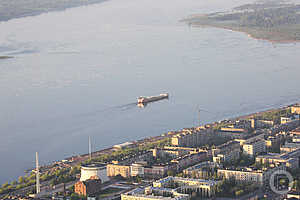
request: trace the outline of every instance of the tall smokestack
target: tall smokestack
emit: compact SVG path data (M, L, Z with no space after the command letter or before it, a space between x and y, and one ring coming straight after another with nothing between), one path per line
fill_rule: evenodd
M39 169L39 163L38 156L38 152L36 152L36 194L39 194L40 192L40 184Z

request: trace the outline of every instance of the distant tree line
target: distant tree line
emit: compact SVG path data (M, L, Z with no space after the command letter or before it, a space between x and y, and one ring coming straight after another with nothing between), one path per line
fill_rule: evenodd
M239 26L254 27L260 28L264 28L266 29L281 26L281 25L298 24L300 23L300 5L288 5L290 6L286 6L274 8L257 8L251 11L247 10L240 12L221 15L217 15L213 17L217 20L225 21L228 20L233 20L237 22Z

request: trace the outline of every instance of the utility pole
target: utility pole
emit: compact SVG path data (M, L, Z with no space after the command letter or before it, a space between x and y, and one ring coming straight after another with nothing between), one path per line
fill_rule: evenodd
M90 135L89 138L89 155L90 161L92 159L91 150L91 144Z
M200 113L200 109L198 109L198 113L199 121L199 128L201 126Z
M39 194L40 192L40 179L39 174L40 176L39 171L39 165L38 152L36 152L36 194Z

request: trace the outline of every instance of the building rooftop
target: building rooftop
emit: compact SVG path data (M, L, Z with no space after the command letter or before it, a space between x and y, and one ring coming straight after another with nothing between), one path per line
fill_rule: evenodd
M222 171L222 170L226 171L230 171L245 172L257 173L261 173L264 171L253 167L245 167L235 168L231 167L233 168L219 169L218 170L218 171Z
M263 141L262 139L256 138L256 139L245 143L245 145L251 145L255 143Z
M179 161L187 158L195 155L206 154L208 153L203 151L201 152L199 152L191 154L181 156L174 159L171 161Z
M127 146L133 145L133 143L131 142L126 142L124 143L115 145L112 147L119 148L123 148Z
M180 182L196 182L203 185L210 185L212 186L218 183L218 181L211 180L199 179L186 178L178 177L168 176L168 177L155 181L155 183L166 183L172 181L177 182L175 181Z
M269 153L265 155L260 155L256 157L258 158L274 159L282 159L286 160L294 157L295 156L299 156L300 154L300 148L298 149L297 149L293 151L286 153L281 154L275 153Z
M106 166L106 164L97 163L94 163L90 164L82 164L81 167L84 168L102 168Z
M295 195L300 195L300 191L289 191L288 194Z
M286 143L281 147L286 148L300 148L300 143Z
M300 156L297 154L300 154L300 149L297 149L295 150L281 155L280 158L285 159L287 159L297 155Z
M203 162L202 162L186 169L184 170L189 171L200 169L204 167L208 167L215 166L215 168L218 164L214 162L207 161Z
M257 158L265 158L272 159L276 159L280 158L280 155L282 154L276 153L267 153L269 154L261 155L257 156Z
M229 147L233 145L239 144L239 142L237 141L232 140L230 141L229 141L225 143L218 146L216 147L220 149L222 148L226 148Z
M297 128L291 131L292 132L298 132L296 133L300 132L300 127Z
M177 193L178 196L173 196L172 193L177 191L173 190L175 189L165 188L161 188L153 187L141 188L141 187L133 190L124 194L125 195L136 196L134 197L148 198L160 200L177 200L186 199L184 198L189 195L186 194L181 194ZM162 191L167 194L169 194L170 195L162 196L158 196L150 194L146 194L146 189L151 191L156 190Z

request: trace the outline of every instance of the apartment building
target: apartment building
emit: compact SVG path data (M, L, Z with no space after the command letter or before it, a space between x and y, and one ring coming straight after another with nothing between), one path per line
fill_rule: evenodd
M285 166L281 165L280 166L272 168L268 168L267 170L254 170L250 168L245 168L240 170L232 169L234 170L226 169L219 169L217 170L218 176L227 179L234 178L236 181L241 182L247 182L256 183L261 186L265 186L264 185L269 183L269 179L272 173L277 170L281 170L285 169Z
M186 155L182 157L178 157L178 158L172 160L171 163L176 164L177 168L177 169L181 169L189 166L199 162L204 161L207 157L207 152L197 152L199 153L195 153L188 155Z
M183 174L189 177L198 178L206 179L208 177L214 174L215 170L220 166L215 162L207 161L205 161L188 168L184 170L183 169Z
M199 179L184 178L180 177L174 177L170 176L153 182L153 187L160 188L174 188L178 187L177 192L183 193L187 193L192 191L199 192L201 197L209 197L214 196L217 185L220 184L220 181L209 180Z
M286 143L282 146L280 148L280 152L282 153L286 153L294 151L298 149L300 149L300 143L287 143L289 142Z
M241 149L240 148L240 143L236 141L230 141L228 142L218 146L214 149L212 150L213 160L214 162L218 163L229 162L233 160L238 159L240 156Z
M172 146L187 147L196 147L205 144L209 139L211 135L211 133L207 130L189 129L185 129L179 133L175 135L171 138L171 144Z
M266 145L264 140L262 139L258 139L248 142L246 142L243 146L243 153L248 156L253 157L258 154L264 152L266 152Z
M281 154L271 153L265 155L261 155L256 157L256 162L264 164L275 165L285 165L286 167L293 168L299 168L299 161L300 153L300 149L299 149L286 153Z
M119 175L125 178L129 178L131 176L131 172L130 167L129 165L111 164L108 164L107 167L107 176L110 177L118 176Z
M291 106L291 113L300 114L300 106L298 103L297 105Z

